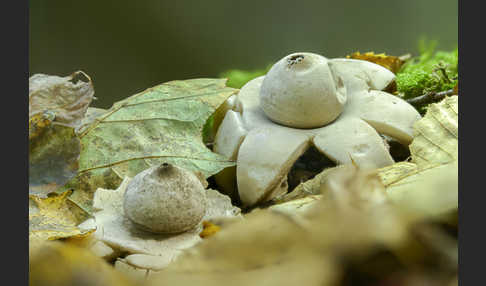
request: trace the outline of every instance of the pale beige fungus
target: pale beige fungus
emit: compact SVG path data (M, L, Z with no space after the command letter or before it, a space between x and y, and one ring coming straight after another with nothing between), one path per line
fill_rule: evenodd
M199 198L194 201L203 200L207 204L203 207L192 205L189 211L175 207L175 212L165 218L166 211L158 211L153 215L149 215L147 205L156 203L147 199L160 192L155 192L143 199L139 199L136 207L146 210L135 215L136 220L146 225L142 227L134 223L128 216L126 210L130 211L131 206L124 206L127 198L128 185L137 178L130 179L126 177L116 191L98 188L94 195L93 202L94 213L92 217L78 226L81 229L97 229L93 235L94 243L91 249L98 255L107 259L115 257L122 253L128 254L125 258L129 265L141 269L159 269L165 267L185 250L202 241L199 235L203 228L202 221L218 221L224 219L242 218L239 208L235 207L231 204L230 198L212 189L205 189L203 193L204 199ZM184 217L191 222L197 221L196 225L185 231L176 233L156 233L152 230L148 231L147 227L160 227L160 223L155 222L140 221L148 217L150 221L157 215L163 223L164 229L168 224L171 230L186 228L188 224L177 221L167 222L172 217ZM139 182L133 185L154 180L156 185L160 185L159 179L151 178L158 169L167 167L169 165L158 165L140 173ZM197 185L196 180L199 181L198 189L205 184L193 173L189 178L193 185ZM203 217L199 217L200 209L204 209ZM195 214L195 218L190 218L191 213ZM168 198L173 202L175 198Z
M128 185L124 197L124 208L126 216L136 225L144 230L157 233L177 233L185 231L195 227L201 220L205 214L207 205L204 188L199 179L191 172L167 163L150 168L136 175Z
M319 127L329 123L336 119L342 111L346 100L346 92L341 76L333 74L328 64L328 60L324 57L316 54L308 53L296 53L288 56L277 62L269 71L265 77L261 86L260 93L260 106L266 115L272 120L276 122L287 126L301 128L310 128Z
M413 137L413 124L422 117L412 106L402 99L383 91L395 80L395 74L383 67L367 61L348 59L328 59L320 55L309 53L295 53L285 57L276 63L265 76L258 77L245 84L233 100L233 105L238 107L228 111L216 135L214 151L229 157L237 162L236 171L223 171L215 177L217 182L224 182L220 188L228 194L232 194L233 184L227 177L230 173L236 174L236 186L240 198L245 207L269 200L287 191L286 181L288 172L295 161L312 145L337 164L354 163L361 167L378 168L393 164L394 162L383 139L380 134L389 136L405 145L409 145Z

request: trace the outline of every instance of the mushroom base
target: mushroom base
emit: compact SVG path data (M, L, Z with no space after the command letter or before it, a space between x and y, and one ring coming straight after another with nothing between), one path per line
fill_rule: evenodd
M385 141L389 147L389 152L392 157L396 163L397 162L406 161L411 155L408 145L404 145L399 142L393 138L392 138L388 136L385 136L381 135L383 136Z
M307 151L305 151L293 165L290 170L288 176L288 193L292 192L300 183L304 182L313 178L318 174L324 170L324 169L337 166L337 164L319 151L315 146L311 145Z

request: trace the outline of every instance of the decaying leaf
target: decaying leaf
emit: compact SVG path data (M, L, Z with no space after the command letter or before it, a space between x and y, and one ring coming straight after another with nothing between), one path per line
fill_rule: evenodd
M79 238L89 236L95 229L86 229L82 230L76 226L87 219L89 215L67 199L72 192L68 191L60 195L52 195L46 198L42 198L32 195L29 196L29 245L31 249L35 248L43 242L47 240L54 240L64 238L77 237Z
M384 185L387 186L391 185L413 174L415 174L420 170L416 164L404 161L405 162L399 162L389 166L380 169L379 173L378 173Z
M108 111L96 119L94 123L80 133L82 147L79 163L79 174L68 186L76 189L72 199L89 210L89 200L79 201L77 196L91 198L97 187L106 188L115 181L119 181L125 176L131 177L150 166L166 162L194 171L199 171L206 177L216 173L228 166L235 164L222 156L212 152L202 142L202 129L209 116L230 96L238 90L224 86L226 79L193 79L189 80L167 82L115 103ZM111 178L111 172L115 173L119 179L106 180L106 174ZM82 195L75 194L79 192L86 193ZM74 186L83 187L77 190Z
M51 112L47 111L42 113L38 113L29 118L29 141L34 139L38 137L43 134L44 131L51 125L55 118L55 114Z
M412 158L412 163L402 162L380 169L379 173L387 189L390 199L402 207L406 207L418 215L431 216L438 218L443 215L453 212L458 209L458 168L457 164L458 150L458 96L447 97L437 104L430 104L424 117L416 123L414 127L415 135L410 147Z
M78 160L80 152L80 141L72 127L58 125L43 114L39 114L32 117L29 122L29 193L38 195L43 197L47 194L62 186L76 175L78 170Z
M74 128L77 127L84 116L89 105L94 97L94 89L90 77L82 71L78 71L66 77L62 77L43 74L35 74L29 78L29 118L37 114L49 111L55 114L55 121Z
M29 193L44 196L62 186L76 175L78 170L78 160L80 152L80 141L75 132L75 128L79 126L84 117L89 105L94 97L94 89L90 78L81 70L66 77L62 77L42 74L36 74L29 78Z
M361 54L359 51L345 57L348 58L369 61L382 66L394 73L397 73L405 62L405 60L400 57L393 56L387 55L383 53L379 54L375 54L374 52L368 52Z
M423 165L429 163L446 163L457 159L458 149L458 96L445 97L447 98L436 104L430 104L423 119L415 123L414 128L414 139L410 146L412 161L418 165Z
M182 250L191 247L202 240L198 235L202 230L202 222L194 229L182 233L174 234L156 234L143 231L136 227L125 215L123 205L124 193L130 180L127 176L117 190L98 189L95 194L93 202L93 208L97 210L94 214L94 218L87 220L78 226L82 229L87 229L96 228L94 235L97 239L105 243L117 251L122 251L131 254L141 254L158 257L151 258L160 262L165 265L176 257L181 254ZM208 204L206 214L202 220L210 222L215 219L240 216L240 210L232 205L229 197L225 196L214 190L209 189L205 191ZM143 268L143 265L133 265L134 267Z
M29 285L44 286L60 286L83 285L101 286L110 285L127 286L138 285L131 280L122 273L117 272L107 263L102 259L94 255L85 249L68 244L57 242L44 243L29 259Z
M76 133L81 133L92 124L99 118L107 112L107 110L105 109L92 107L88 107L88 108L78 127L76 129Z
M105 186L106 189L116 189L122 183L122 178L111 168L104 168L100 169L96 169L88 172L79 173L62 188L57 190L58 192L68 190L70 189L75 190L69 199L74 202L89 213L93 212L92 206L93 202L93 192L90 190L96 190L100 186Z

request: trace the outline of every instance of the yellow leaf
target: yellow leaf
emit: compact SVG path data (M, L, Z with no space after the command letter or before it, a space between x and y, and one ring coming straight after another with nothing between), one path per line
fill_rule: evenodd
M369 61L382 66L388 69L394 73L397 73L398 71L404 63L405 61L403 60L399 57L387 55L383 53L379 54L375 54L374 52L367 52L363 54L362 55L359 51L345 57L348 58L353 59L364 60Z
M39 136L44 131L46 127L50 126L55 117L55 115L51 112L43 112L45 113L40 113L36 114L29 118L29 140L31 140Z
M203 229L200 233L199 235L201 238L205 238L213 235L219 231L220 229L220 227L212 223L207 221L203 221Z
M29 285L44 286L93 285L118 285L123 286L136 285L130 280L121 273L116 271L107 263L103 259L96 256L87 250L68 244L57 242L44 242L40 248L33 254L29 260Z
M67 199L72 192L71 190L58 195L50 196L46 198L40 198L30 194L29 217L29 239L30 247L34 248L44 241L49 240L53 240L65 238L84 238L90 235L95 229L83 231L78 228L77 225L88 218L88 214Z

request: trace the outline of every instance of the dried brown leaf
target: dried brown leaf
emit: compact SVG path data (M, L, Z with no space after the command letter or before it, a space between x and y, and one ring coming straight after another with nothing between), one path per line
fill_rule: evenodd
M82 71L78 71L68 76L64 77L42 74L35 74L29 78L29 118L37 114L49 111L55 114L55 121L74 128L78 126L94 96L94 89L90 77Z

